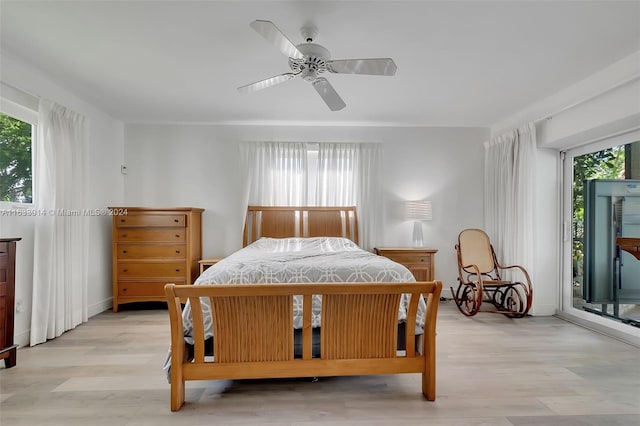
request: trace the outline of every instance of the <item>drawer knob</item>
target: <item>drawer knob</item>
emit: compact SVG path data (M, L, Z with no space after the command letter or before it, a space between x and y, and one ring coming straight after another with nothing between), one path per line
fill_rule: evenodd
M177 234L176 233L175 237L178 238L181 236Z
M122 237L122 238L126 238L127 236L127 234L123 234Z
M180 269L177 269L174 271L179 272L180 272Z
M123 253L126 254L127 252L127 250L123 250Z
M178 219L174 219L174 222L177 223L180 221Z
M176 254L180 254L180 250L176 250L175 252Z
M125 223L127 221L125 219L121 219L120 221L121 223Z
M128 269L123 269L124 274L125 273L128 272Z
M426 260L423 258L422 257L421 262L424 262Z

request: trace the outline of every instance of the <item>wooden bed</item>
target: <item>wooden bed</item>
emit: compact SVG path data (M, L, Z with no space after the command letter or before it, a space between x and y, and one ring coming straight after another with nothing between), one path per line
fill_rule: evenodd
M171 331L171 411L178 411L185 403L185 381L192 380L279 378L411 373L422 373L422 392L427 400L434 401L436 394L436 353L435 342L437 313L442 284L435 282L324 283L216 285L182 285L166 284L165 289L169 311ZM341 236L357 240L357 221L354 208L286 208L249 206L244 235L245 246L260 237L317 236ZM404 327L405 351L398 352L398 308L402 294L411 295L407 310L406 324L415 324L420 294L426 299L426 309L423 338L416 340L415 327ZM294 296L301 296L303 302L302 357L294 357L292 306ZM320 338L321 352L319 358L312 355L312 295L322 295ZM205 334L200 298L209 299L213 321L213 358L205 356ZM183 304L188 298L193 320L193 348L185 342L182 315Z
M280 207L248 206L244 229L243 245L245 246L263 237L281 238L292 237L303 237L324 236L348 238L358 244L358 223L355 207Z

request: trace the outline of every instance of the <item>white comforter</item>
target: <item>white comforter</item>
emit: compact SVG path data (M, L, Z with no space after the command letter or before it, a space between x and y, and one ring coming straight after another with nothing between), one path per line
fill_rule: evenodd
M273 283L361 282L411 282L416 281L410 271L402 265L359 248L356 244L346 238L328 237L288 238L281 239L263 238L234 253L206 270L196 281L195 285L224 284ZM193 344L191 311L188 303L183 311L185 339L188 343ZM212 321L208 299L202 299L204 321L206 338L212 337ZM302 328L302 297L294 296L294 328ZM321 296L314 296L313 304L312 327L320 327ZM426 306L421 297L417 317L417 332L422 332ZM400 322L406 320L408 296L404 296L399 307L398 318Z

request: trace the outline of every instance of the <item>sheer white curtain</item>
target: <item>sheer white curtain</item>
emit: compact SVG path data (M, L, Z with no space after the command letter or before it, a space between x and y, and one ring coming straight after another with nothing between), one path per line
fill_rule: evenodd
M506 133L492 139L484 144L485 152L485 219L486 231L490 237L500 261L505 264L520 264L532 271L534 254L534 236L533 232L534 218L535 171L536 135L534 123L529 123L521 128Z
M241 144L247 179L248 205L305 206L309 205L326 206L356 206L358 215L360 244L364 249L371 250L382 238L383 209L381 172L382 162L382 149L380 144L356 144L322 143L318 144L317 168L315 179L315 200L308 189L312 168L309 163L309 144L302 143L263 142L259 143L248 142Z
M318 154L318 161L316 183L316 196L315 205L322 206L355 206L357 201L358 183L355 171L357 167L358 159L358 146L354 144L319 143Z
M383 210L382 195L381 166L382 150L379 144L353 144L319 143L316 188L316 205L323 206L356 206L359 222L360 247L370 250L382 239L382 220Z
M87 248L88 231L86 219L82 214L74 215L84 207L86 151L88 124L84 117L50 101L41 99L34 153L34 182L35 206L42 214L36 217L34 251L33 295L30 340L32 346L58 336L88 319L87 294Z
M307 205L308 175L307 169L308 165L306 144L300 143L268 142L259 142L255 143L244 143L242 146L247 178L248 205L275 206L300 206Z

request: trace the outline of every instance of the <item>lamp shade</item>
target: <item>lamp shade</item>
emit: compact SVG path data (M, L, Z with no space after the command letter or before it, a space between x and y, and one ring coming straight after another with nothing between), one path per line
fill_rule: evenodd
M432 220L432 207L430 201L408 201L406 207L406 218L409 219L420 221Z

